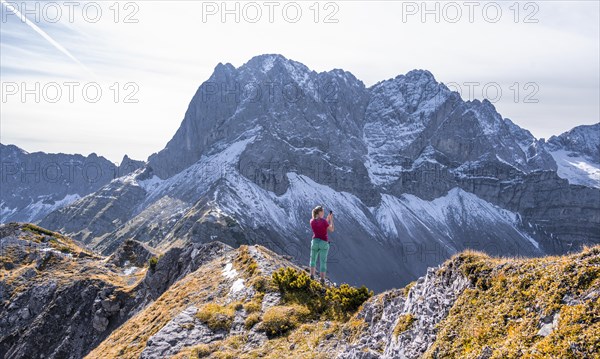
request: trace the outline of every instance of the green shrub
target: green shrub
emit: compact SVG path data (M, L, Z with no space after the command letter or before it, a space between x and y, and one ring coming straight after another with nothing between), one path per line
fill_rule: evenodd
M275 306L268 309L263 316L263 321L261 325L261 329L264 330L269 337L275 337L286 333L290 330L296 328L300 322L305 321L311 312L305 307L298 305L293 305L291 306Z
M347 284L343 284L339 287L334 287L328 288L326 294L325 298L330 307L331 313L334 318L343 319L347 318L351 314L357 311L360 306L373 295L373 292L368 290L364 285L359 288L352 287Z
M321 284L314 280L311 280L307 273L303 271L298 271L290 267L286 268L281 268L277 271L273 273L273 281L283 295L283 299L288 302L301 304L309 308L312 314L316 316L324 315L334 319L346 319L352 314L367 300L374 294L364 286L357 288L344 284L339 287L332 287L325 289Z
M155 271L156 266L158 262L158 257L154 256L150 258L149 257L148 262L149 268L153 271Z
M284 300L288 302L301 304L307 306L312 313L317 316L323 313L327 306L324 296L324 289L322 285L316 281L312 280L305 272L298 271L290 267L286 267L275 271L272 275L273 282L282 294Z

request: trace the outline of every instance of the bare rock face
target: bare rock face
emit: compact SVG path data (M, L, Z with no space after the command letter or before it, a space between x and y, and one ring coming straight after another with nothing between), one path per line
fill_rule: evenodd
M213 242L209 243L201 243L189 245L184 248L174 248L168 251L159 259L154 267L150 268L143 280L139 286L139 290L147 301L155 300L174 283L194 271L203 264L232 250L232 248L220 242Z
M190 245L184 249L178 248L170 250L160 257L153 268L148 268L149 258L156 255L144 245L132 240L126 241L107 259L85 249L78 243L69 238L34 225L18 223L0 225L0 245L3 254L0 266L7 275L0 283L0 353L6 358L82 358L107 337L110 333L151 302L155 300L174 283L191 273L208 261L221 256L232 248L218 242ZM124 282L129 282L129 277L136 274L126 273L133 266L148 272L133 288L124 287ZM27 267L34 263L34 269Z
M369 327L357 344L349 345L336 358L420 358L429 347L436 339L436 326L446 315L464 289L470 285L468 280L459 270L455 270L450 266L441 271L437 268L430 268L425 276L418 279L408 291L407 296L401 288L382 293L366 302L357 317L363 319Z
M192 306L186 309L175 317L157 333L149 339L146 347L139 358L148 359L159 359L168 357L178 353L182 348L200 344L204 344L224 339L227 333L219 332L214 332L210 329L195 316L198 309Z

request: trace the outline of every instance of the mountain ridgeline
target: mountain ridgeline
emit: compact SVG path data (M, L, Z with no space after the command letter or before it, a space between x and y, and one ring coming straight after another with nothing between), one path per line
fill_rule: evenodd
M66 154L62 153L50 154L39 152L30 153L14 145L8 145L0 144L0 157L1 161L0 172L1 183L0 190L0 216L3 223L14 221L39 221L49 213L65 206L87 195L96 191L114 179L128 174L144 166L144 162L134 160L125 155L120 164L116 165L105 158L94 153L87 156L76 154Z
M469 247L495 255L537 256L566 253L600 241L600 124L580 127L544 142L500 115L488 100L465 101L426 70L414 70L368 87L349 72L338 69L317 73L300 63L278 55L260 55L237 68L230 64L218 64L210 78L197 88L179 128L167 145L130 174L117 178L86 195L48 213L36 223L61 232L109 256L126 240L134 239L160 250L217 240L234 247L258 244L303 263L308 261L310 232L308 224L311 209L318 203L335 212L336 223L329 260L330 277L335 281L367 286L379 291L403 285L423 274L430 267ZM12 209L3 202L3 214ZM9 216L2 221L24 219Z
M536 358L593 359L600 349L600 246L590 247L571 255L536 258L492 257L480 252L466 251L455 255L405 287L376 294L364 287L332 286L310 280L307 267L301 267L260 245L243 245L233 248L220 242L196 243L158 253L138 241L126 240L108 258L89 251L67 236L27 223L0 224L0 244L4 250L0 262L0 357L17 359L44 358L194 359L309 358L335 359Z

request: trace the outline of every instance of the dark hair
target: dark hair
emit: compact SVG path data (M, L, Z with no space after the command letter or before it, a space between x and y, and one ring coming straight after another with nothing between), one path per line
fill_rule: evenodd
M312 211L312 218L315 219L318 217L319 212L325 211L324 210L322 206L316 206Z

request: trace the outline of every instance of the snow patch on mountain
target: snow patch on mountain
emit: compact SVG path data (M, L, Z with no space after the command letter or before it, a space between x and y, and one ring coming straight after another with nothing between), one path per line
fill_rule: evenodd
M366 215L368 209L359 198L352 194L347 192L339 192L326 185L317 183L308 177L291 172L287 174L290 184L289 190L276 200L283 206L291 210L291 213L303 213L300 210L306 207L306 203L319 203L323 205L326 210L336 210L336 218L339 220L355 221L362 224L368 230L372 232L377 231L377 228ZM308 222L306 216L294 219L295 223L301 225Z
M29 214L28 221L32 222L36 218L40 218L44 214L49 213L57 209L61 208L70 204L81 198L78 194L67 194L65 197L52 203L43 203L48 200L43 199L36 202L32 203L26 207L25 212Z
M219 179L237 175L236 165L242 152L246 149L246 146L255 140L257 136L246 133L238 138L239 139L220 151L207 155L203 155L200 160L191 166L177 174L165 180L150 179L145 185L150 191L148 196L145 201L141 204L139 209L145 208L160 198L166 195L182 199L188 198L197 199L200 195L204 194L213 183Z
M427 201L413 195L407 194L397 197L386 194L382 195L382 202L378 207L371 209L379 225L390 238L398 238L405 234L412 236L417 236L425 230L433 234L451 253L455 252L451 245L455 240L454 236L457 227L496 227L500 225L511 228L537 249L539 249L539 244L518 227L520 223L519 216L515 213L501 208L483 200L475 195L458 188L454 188L445 195L431 201Z
M262 64L262 70L265 74L266 73L272 69L274 65L275 61L275 57L273 56L272 56L265 58L265 59Z
M0 204L0 217L2 220L3 223L4 221L4 219L7 218L12 215L17 211L17 208L8 208L4 202L3 202L1 203Z
M233 266L231 262L227 262L229 263L226 263L225 267L222 271L222 274L225 278L232 279L236 277L238 273L237 271Z
M149 192L151 191L159 185L163 180L158 177L159 176L153 175L152 177L145 180L141 180L137 181L139 185L147 191Z
M582 185L592 187L600 188L600 164L592 162L586 157L570 151L559 150L549 152L556 162L558 166L557 174L562 178L567 179L572 184Z
M372 183L378 186L383 186L393 182L399 178L398 175L404 168L400 165L392 163L386 163L384 159L379 156L369 153L368 157L367 157L365 162L365 166L368 172L369 177Z
M242 226L248 226L254 228L261 226L267 226L282 231L288 231L293 228L300 228L308 226L307 204L319 203L325 206L327 210L336 209L336 218L360 223L372 233L379 230L370 218L366 216L368 209L355 195L345 192L338 192L328 186L320 184L306 176L291 172L286 174L290 184L289 188L283 195L279 196L260 187L241 175L233 173L226 179L226 186L220 187L215 196L214 205L217 206L227 214L241 221Z
M235 293L241 291L244 287L244 280L243 278L239 278L235 280L230 289L230 294Z

